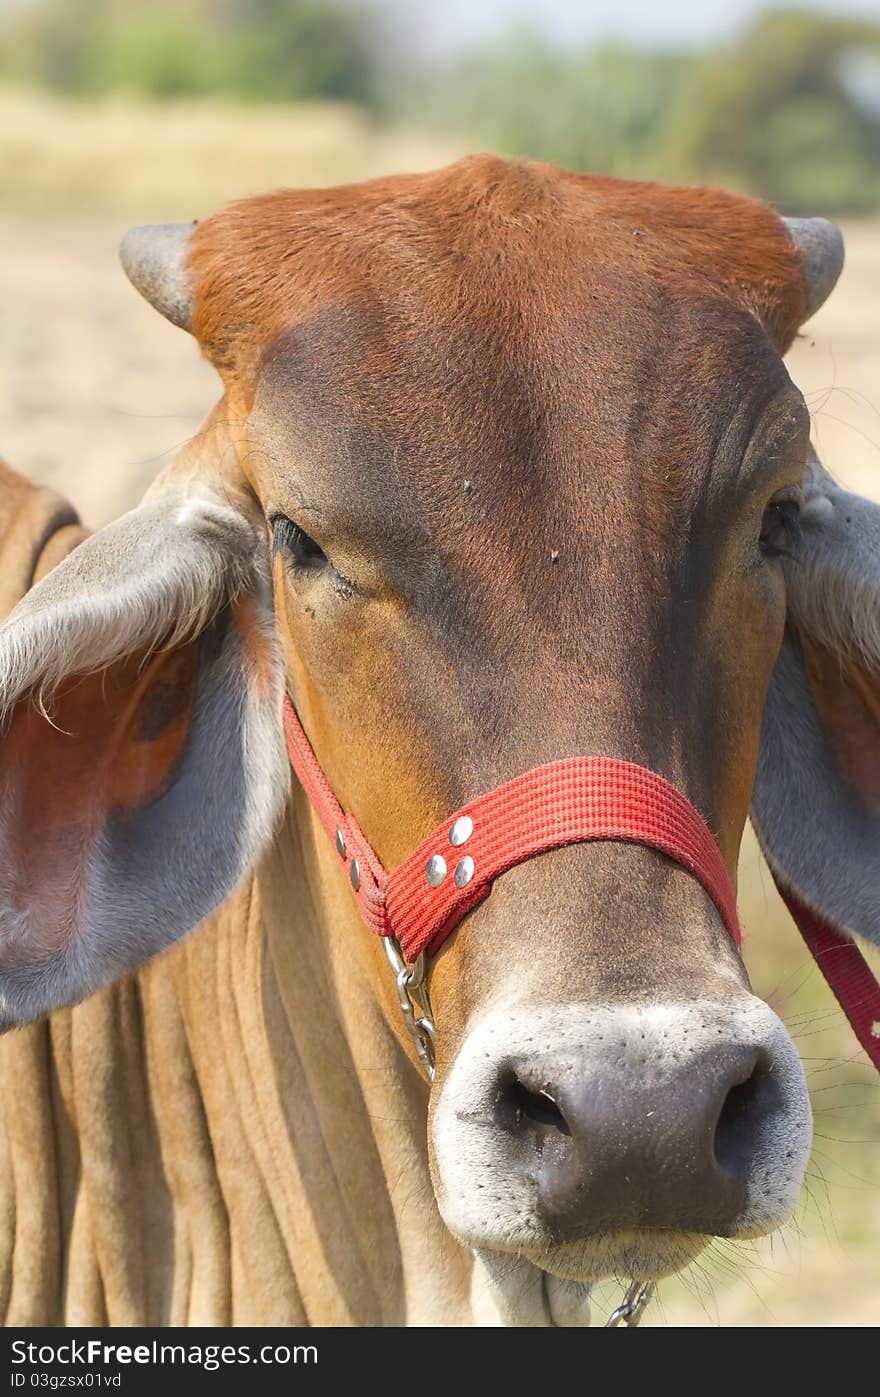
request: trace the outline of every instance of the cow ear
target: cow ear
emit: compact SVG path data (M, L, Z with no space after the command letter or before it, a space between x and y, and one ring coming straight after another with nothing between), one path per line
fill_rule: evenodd
M272 612L265 533L239 509L193 483L165 490L82 543L21 600L0 631L0 1028L15 1025L77 1000L160 951L202 919L237 882L271 834L290 783L280 721L284 686Z
M803 902L837 928L880 944L880 506L838 488L815 459L808 474L797 555L787 565L789 613L785 639L771 679L763 720L760 754L751 817L773 873Z

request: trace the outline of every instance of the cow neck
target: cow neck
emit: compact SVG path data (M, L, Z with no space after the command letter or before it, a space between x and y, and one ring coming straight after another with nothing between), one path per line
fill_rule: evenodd
M374 1223L381 1210L392 1209L391 1231L400 1250L394 1285L403 1276L407 1323L545 1325L552 1323L544 1297L543 1273L522 1257L518 1263L524 1279L511 1296L488 1277L474 1252L449 1235L437 1209L428 1166L426 1146L427 1093L425 1080L406 1050L391 982L385 972L383 950L393 939L358 936L359 912L348 885L340 878L334 847L320 835L302 790L290 802L289 824L259 868L260 902L269 958L284 997L289 1031L297 1037L292 1057L299 1069L318 1068L320 1095L293 1084L289 1096L297 1102L298 1125L304 1115L302 1103L323 1113L319 1129L334 1162L333 1175L337 1189L356 1187L364 1195ZM608 1326L637 1326L654 1291L653 1284L633 1283L609 1318ZM384 1228L367 1250L374 1266L388 1235ZM289 889L299 887L302 898L292 910ZM368 1173L374 1157L382 1162L376 1178ZM300 1285L307 1304L310 1278L307 1274ZM362 1137L364 1122L373 1138L369 1146ZM413 1201L419 1199L417 1225L413 1226ZM346 1132L334 1144L332 1128ZM376 994L363 995L366 982L374 987ZM445 1265L438 1271L435 1258L442 1254Z
M449 1235L434 1202L426 1149L427 1087L410 1055L396 1015L396 1003L379 941L358 935L358 913L347 887L339 878L333 851L315 828L307 802L300 795L292 802L283 836L274 840L257 873L268 960L284 1011L283 1029L292 1050L284 1072L297 1074L280 1096L293 1104L296 1127L290 1138L305 1209L316 1209L317 1224L323 1228L324 1213L343 1234L342 1256L333 1273L352 1272L342 1294L372 1281L371 1297L381 1313L357 1323L471 1324L472 1255ZM308 1265L301 1285L308 1291L314 1276ZM445 1263L439 1276L435 1259L442 1253ZM418 1199L417 1226L413 1225L413 1199ZM374 985L376 992L365 996L364 984Z

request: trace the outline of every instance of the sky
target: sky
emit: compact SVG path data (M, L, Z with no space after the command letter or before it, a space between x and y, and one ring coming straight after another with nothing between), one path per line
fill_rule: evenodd
M780 0L770 4L762 0L392 0L392 6L407 34L427 53L452 52L475 44L487 36L523 21L562 44L619 38L652 46L658 44L699 44L732 35L757 14L768 9L787 7L808 9L838 15L866 16L880 21L880 0Z

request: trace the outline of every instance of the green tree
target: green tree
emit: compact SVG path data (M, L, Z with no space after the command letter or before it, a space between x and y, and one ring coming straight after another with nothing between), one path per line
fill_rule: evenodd
M684 183L715 183L760 195L787 209L818 212L867 211L880 208L880 25L785 9L762 16L733 43L700 52L653 52L618 46L562 53L523 33L433 74L422 74L403 91L404 110L440 125L455 124L467 130L474 142L595 172Z
M377 37L373 13L350 0L34 0L7 17L0 31L0 69L7 77L28 80L68 94L94 96L116 91L130 91L158 98L215 93L257 100L292 100L321 97L369 102L375 96Z
M637 165L648 175L660 159L665 119L686 62L680 55L611 45L563 55L533 34L523 30L509 36L502 44L430 75L419 74L402 96L404 111L442 125L454 124L473 132L478 141L510 153L550 160L576 168L627 174Z
M880 206L880 26L797 11L780 11L763 16L734 44L693 64L668 133L667 160L687 170L693 178L722 180L791 207L811 205L817 211L871 209ZM873 70L877 101L872 104L863 82L859 91L850 78L859 59L870 84Z
M227 47L227 73L223 84L228 90L252 98L290 99L319 96L368 102L375 96L375 36L362 11L334 0L296 0L221 0L230 37Z

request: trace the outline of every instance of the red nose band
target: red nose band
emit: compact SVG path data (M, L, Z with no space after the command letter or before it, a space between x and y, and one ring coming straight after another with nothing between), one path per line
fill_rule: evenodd
M410 963L423 951L434 953L463 917L488 894L495 879L512 867L540 853L574 843L607 840L637 843L658 850L694 875L712 899L736 947L742 945L734 893L721 853L705 822L690 802L661 776L636 764L605 757L572 757L532 769L468 803L442 823L389 875L352 815L346 814L333 794L289 699L285 699L284 724L289 759L347 874L363 920L376 934L396 938ZM871 1062L880 1070L880 987L853 940L809 909L777 878L777 885L805 941Z
M488 894L497 876L538 854L570 844L600 840L626 841L654 848L682 866L699 881L715 905L736 947L741 940L733 889L721 853L702 817L684 796L657 773L628 762L605 757L572 757L534 768L466 804L435 829L394 871L387 873L354 818L344 812L332 792L289 700L285 703L284 722L288 753L293 767L348 876L363 919L377 934L395 936L409 962L424 950L433 954L466 914Z

